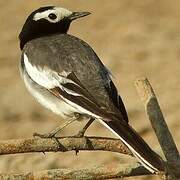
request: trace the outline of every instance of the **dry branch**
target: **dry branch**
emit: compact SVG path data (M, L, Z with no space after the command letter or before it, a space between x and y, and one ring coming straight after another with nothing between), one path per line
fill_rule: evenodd
M164 118L157 99L155 94L149 82L146 78L141 78L136 81L135 84L136 87L140 97L145 107L146 112L148 116L152 126L155 132L162 149L166 158L168 163L169 163L167 167L168 169L168 173L170 173L172 177L167 177L170 179L176 179L175 176L180 177L180 157L175 143L171 134ZM169 166L173 166L173 168L171 167ZM174 167L176 170L174 171Z
M96 137L85 137L81 138L67 137L61 137L57 139L59 140L53 139L46 139L36 138L28 139L8 140L0 141L0 155L14 154L19 153L46 152L54 151L55 152L60 151L62 152L76 150L74 151L83 150L89 150L93 151L97 150L108 151L130 155L132 156L132 154L129 150L119 139ZM151 174L147 170L138 163L130 165L122 164L115 166L111 165L107 166L102 166L83 169L57 169L41 171L37 172L17 173L0 173L0 179L103 179L124 177L144 175Z
M179 154L176 146L171 134L165 121L161 110L154 92L148 80L146 79L140 79L136 81L136 86L143 103L146 109L147 114L151 122L153 129L154 129L158 139L167 161L175 161L179 158Z
M30 139L5 140L1 141L0 142L0 155L11 154L23 153L42 152L48 152L52 151L56 152L59 151L63 152L75 150L75 151L84 150L95 151L99 150L104 151L108 151L126 154L132 156L132 154L129 150L119 139L96 137L85 137L81 138L69 137L60 137L56 139L55 138L49 139L34 138Z
M38 179L64 179L83 180L87 180L108 179L125 177L136 176L151 174L149 172L138 163L137 163L131 166L126 164L115 166L111 165L107 166L99 166L91 168L77 169L58 169L46 170L37 172L19 173L15 173L9 174L4 173L0 174L0 179L11 179L15 180L24 179L31 179L29 180Z

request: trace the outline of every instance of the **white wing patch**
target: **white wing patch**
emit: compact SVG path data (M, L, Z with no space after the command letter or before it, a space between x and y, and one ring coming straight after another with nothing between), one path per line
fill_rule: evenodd
M69 83L73 83L76 84L71 80L66 78L66 77L64 76L69 74L66 72L62 72L62 75L49 69L48 67L44 67L44 68L34 66L30 63L26 54L24 52L24 65L25 63L26 70L28 74L32 79L34 81L38 84L48 89L51 89L55 87L59 87L64 90L66 89L63 89L61 84Z
M82 96L82 95L75 92L69 89L62 86L62 88L60 88L69 94L75 96Z
M67 17L71 15L72 13L72 12L64 8L59 7L55 7L52 9L48 10L38 13L35 14L33 18L33 20L37 21L41 19L45 19L52 23L56 23L58 22L65 17ZM57 18L53 20L54 19L51 19L47 16L52 13L54 14L58 17Z

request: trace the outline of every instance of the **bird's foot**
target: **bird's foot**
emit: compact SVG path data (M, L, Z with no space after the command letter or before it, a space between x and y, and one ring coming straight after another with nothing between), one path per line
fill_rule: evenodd
M89 142L87 137L85 135L84 137L85 131L84 130L80 130L77 134L72 136L74 138L83 138L83 146L86 147L88 143ZM79 151L79 149L76 149L75 152L76 155L78 155Z
M83 128L82 130L81 130L75 135L72 137L79 138L86 137L84 136L85 132Z
M33 137L47 138L45 139L49 138L53 140L54 140L57 145L58 149L61 149L61 152L63 150L65 152L67 150L62 148L64 148L61 144L58 139L58 137L54 136L57 134L55 133L50 132L50 133L43 134L35 133L34 132Z
M79 138L86 137L84 135L87 129L92 123L94 120L94 118L90 118L90 119L82 129L75 135L73 137Z

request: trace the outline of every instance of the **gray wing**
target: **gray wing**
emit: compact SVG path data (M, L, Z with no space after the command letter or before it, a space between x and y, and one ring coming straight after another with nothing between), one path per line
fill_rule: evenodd
M88 44L81 40L75 37L65 34L60 34L60 35L44 37L33 40L26 44L25 48L23 50L24 53L26 53L32 66L38 66L46 68L49 67L53 71L58 73L67 72L73 72L75 76L78 80L89 93L92 97L94 103L98 104L98 106L107 111L115 114L123 114L119 117L121 120L123 115L123 120L128 121L127 114L123 103L119 95L115 86L110 77L109 73L92 49Z

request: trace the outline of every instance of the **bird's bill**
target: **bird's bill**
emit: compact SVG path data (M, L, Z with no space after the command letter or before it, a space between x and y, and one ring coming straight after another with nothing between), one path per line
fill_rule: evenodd
M68 18L68 19L73 20L86 16L92 14L89 12L73 12Z

